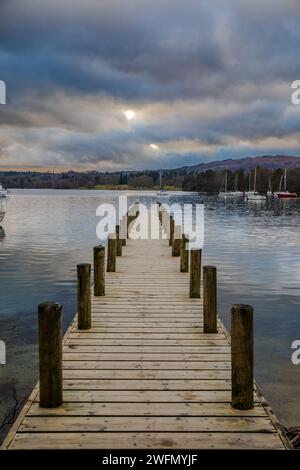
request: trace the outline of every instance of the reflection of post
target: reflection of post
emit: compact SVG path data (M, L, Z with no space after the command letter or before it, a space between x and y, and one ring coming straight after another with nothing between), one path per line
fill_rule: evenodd
M0 363L1 365L5 365L6 363L6 346L4 342L5 341L0 340Z
M0 104L6 104L6 85L4 81L0 80Z

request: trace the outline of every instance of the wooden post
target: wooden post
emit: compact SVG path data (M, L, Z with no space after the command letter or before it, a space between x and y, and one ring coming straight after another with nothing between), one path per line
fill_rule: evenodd
M191 249L190 270L190 298L200 298L200 293L201 271L201 260L202 250L200 249L193 249L192 251Z
M133 220L134 220L135 216L131 215L127 215L127 238L129 238L130 229L130 225Z
M215 266L203 266L203 303L204 325L204 333L217 333L217 271Z
M172 216L170 216L170 229L169 242L169 246L172 246L174 237L174 220Z
M78 329L82 330L86 330L91 328L91 265L86 263L77 265L77 300L78 322Z
M189 241L184 233L182 236L180 251L180 272L188 272L189 268L189 252L186 248L186 243Z
M232 368L232 407L239 409L249 409L253 408L253 323L253 308L249 305L233 305L231 309L231 346Z
M120 239L120 226L118 225L116 225L116 231L117 247L117 251L116 255L118 256L122 256L122 239Z
M52 408L62 405L63 399L62 374L62 327L61 323L62 311L62 306L56 303L49 302L40 304L39 303L38 310L39 336L39 375L40 401L39 403L41 407Z
M127 229L126 223L127 225L126 216L123 216L123 217L120 222L121 226L122 226L121 233L123 238L122 239L122 246L126 246Z
M116 270L116 256L117 246L117 242L115 234L110 234L108 238L108 247L107 266L107 272L115 272Z
M181 238L181 227L177 225L174 228L174 234L172 246L172 256L178 257L179 256L180 256Z
M94 295L97 296L104 296L105 294L105 247L101 245L94 247Z

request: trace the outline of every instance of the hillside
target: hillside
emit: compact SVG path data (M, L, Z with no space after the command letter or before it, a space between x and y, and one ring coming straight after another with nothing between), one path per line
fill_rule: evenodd
M300 168L300 157L278 155L274 156L268 155L263 156L251 157L246 157L238 159L229 159L218 161L214 161L206 163L201 163L191 166L186 166L177 170L185 170L188 172L204 172L208 170L220 171L227 170L236 171L242 169L246 171L252 170L256 167L260 167L274 170L280 168Z

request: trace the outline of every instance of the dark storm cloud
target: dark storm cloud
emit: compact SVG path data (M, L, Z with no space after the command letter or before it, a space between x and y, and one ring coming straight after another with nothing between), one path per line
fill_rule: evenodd
M89 0L82 2L75 0L5 0L0 3L0 79L6 80L8 91L8 105L0 111L0 148L2 164L17 165L19 160L24 165L45 165L81 166L102 164L102 168L156 166L158 157L148 150L150 141L160 145L160 159L170 167L200 160L223 157L224 149L238 156L238 149L269 151L290 151L298 146L298 117L290 102L290 82L300 78L300 64L298 58L300 7L298 0L207 1L151 0ZM138 110L136 122L129 130L122 114L125 108Z

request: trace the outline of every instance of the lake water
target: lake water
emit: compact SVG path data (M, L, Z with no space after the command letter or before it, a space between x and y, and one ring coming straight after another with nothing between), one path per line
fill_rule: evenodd
M280 420L287 426L300 425L300 367L291 363L291 343L300 336L300 200L249 203L242 201L222 201L217 198L178 192L164 198L168 202L197 202L205 204L205 242L203 254L205 264L214 264L218 267L219 313L229 330L230 304L235 303L251 303L255 310L255 375L267 399ZM96 234L96 209L101 202L117 203L119 195L127 194L131 202L138 200L146 202L152 196L156 200L155 193L106 191L13 190L6 204L6 216L2 226L5 232L0 240L0 339L5 341L7 349L7 364L0 366L0 423L13 405L12 386L16 389L18 401L22 401L37 379L37 303L48 300L54 300L64 305L64 326L68 324L74 315L76 304L76 265L81 262L91 262L92 247L99 243ZM7 427L2 426L0 433L7 431Z

